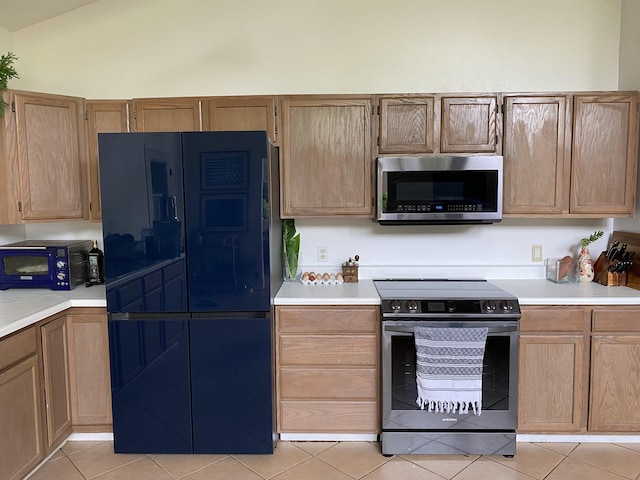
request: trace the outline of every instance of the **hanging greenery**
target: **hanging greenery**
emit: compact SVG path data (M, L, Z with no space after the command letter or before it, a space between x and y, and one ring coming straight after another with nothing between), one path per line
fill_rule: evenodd
M13 62L18 58L11 52L9 52L5 55L0 56L0 95L8 88L8 81L13 78L20 78L16 70L13 66ZM8 105L0 96L0 118L3 116L5 107Z

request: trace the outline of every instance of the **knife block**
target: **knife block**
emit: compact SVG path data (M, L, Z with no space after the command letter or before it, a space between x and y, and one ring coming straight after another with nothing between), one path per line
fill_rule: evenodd
M615 265L618 261L612 262L606 258L606 252L601 252L594 265L594 281L605 286L626 286L627 282L627 272L618 273L610 272L608 270L610 266Z

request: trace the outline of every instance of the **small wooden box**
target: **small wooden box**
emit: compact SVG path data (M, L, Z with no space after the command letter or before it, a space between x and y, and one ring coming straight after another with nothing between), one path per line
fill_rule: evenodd
M346 283L358 283L358 265L354 264L350 265L348 263L342 265L342 271L345 284Z

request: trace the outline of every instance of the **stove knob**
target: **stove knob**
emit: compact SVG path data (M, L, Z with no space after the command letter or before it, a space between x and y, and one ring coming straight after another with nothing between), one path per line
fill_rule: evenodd
M503 312L507 313L511 313L513 310L513 306L510 302L506 301L502 301L501 303L500 301L500 308Z
M392 311L396 312L400 311L401 307L401 305L400 301L396 300L391 300L389 303L389 307Z
M416 312L418 309L418 302L415 300L410 300L406 302L406 307L409 312Z
M496 303L493 301L489 300L484 303L484 310L491 313L492 311L493 313L496 309Z

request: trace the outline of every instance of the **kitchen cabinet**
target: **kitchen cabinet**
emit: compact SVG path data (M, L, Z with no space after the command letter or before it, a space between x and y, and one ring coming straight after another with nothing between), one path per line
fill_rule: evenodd
M379 96L378 101L379 129L378 150L380 154L400 154L433 153L435 148L434 143L436 123L435 118L435 96Z
M91 100L86 102L86 130L88 150L89 205L89 220L101 220L98 144L98 133L129 132L129 102L125 100Z
M638 92L610 92L597 94L519 95L504 95L504 194L503 211L506 217L612 217L633 215L635 206L636 176L638 148Z
M589 430L595 432L640 432L640 411L638 407L640 396L640 326L639 322L640 306L620 307L602 307L594 308L593 315L591 346L591 387L589 409Z
M371 217L373 210L372 181L372 147L371 132L372 96L307 96L281 97L282 130L281 147L281 218L339 217Z
M20 480L44 458L43 439L43 419L41 407L41 381L38 355L36 327L30 327L0 340L0 428L4 439L0 453L0 478L11 480Z
M638 154L638 92L585 95L575 95L574 100L574 127L572 147L570 212L595 216L632 216L635 208L636 181Z
M442 96L441 101L442 116L440 142L440 152L457 154L468 153L477 153L494 154L499 153L498 132L498 127L497 95L483 95L479 96Z
M86 148L82 116L84 112L84 99L64 96L11 90L4 93L3 97L10 107L6 109L3 119L3 127L0 154L0 223L20 223L34 221L79 220L88 218Z
M275 145L279 145L277 120L276 100L274 96L239 96L235 97L214 97L204 99L203 131L267 131L269 137Z
M591 310L586 307L574 306L523 306L520 327L518 432L523 433L566 432L582 432L586 430L586 405L588 386L589 357L588 334Z
M380 316L378 306L277 306L276 311L276 360L277 364L276 383L278 431L282 433L348 433L379 434L379 372Z
M166 98L144 99L134 99L132 102L132 107L134 131L141 132L171 132L194 131L202 131L202 103L199 98L191 97L183 98Z
M104 308L76 308L71 309L66 316L68 341L70 387L71 397L71 414L74 431L110 431L112 423L108 339L107 315Z
M68 349L66 318L63 314L41 325L42 351L42 358L44 377L44 392L46 420L46 447L48 451L59 444L71 432L71 408L69 384Z
M565 95L543 96L504 96L504 165L503 214L561 214L568 210L566 191L570 188L569 171L571 136L571 104Z

